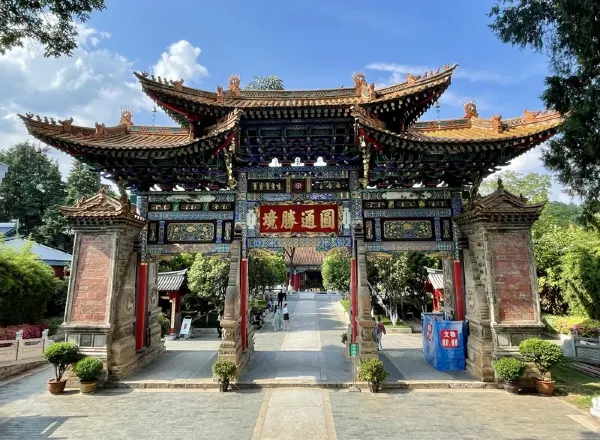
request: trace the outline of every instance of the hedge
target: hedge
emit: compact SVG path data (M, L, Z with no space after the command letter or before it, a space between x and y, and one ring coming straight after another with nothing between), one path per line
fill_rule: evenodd
M584 337L596 337L598 334L597 329L600 328L600 321L587 318L588 317L573 316L544 315L542 319L546 327L546 331L550 333L563 334L570 335L573 327L577 325L579 328L580 335Z

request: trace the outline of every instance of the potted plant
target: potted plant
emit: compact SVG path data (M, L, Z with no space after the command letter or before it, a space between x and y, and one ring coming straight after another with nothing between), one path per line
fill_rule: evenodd
M348 340L348 336L347 332L343 332L341 336L341 340L342 344L346 344Z
M80 380L80 389L81 393L91 393L95 391L97 386L97 378L103 368L103 363L100 359L93 357L85 357L77 362L74 367L74 370Z
M54 366L55 378L48 380L48 389L51 394L59 394L64 391L66 384L66 378L64 381L62 377L68 366L79 359L79 348L76 344L68 342L53 343L44 351L43 356Z
M552 395L554 388L554 382L546 376L551 367L560 362L563 358L563 353L561 347L547 341L537 338L531 338L520 343L519 350L526 361L533 362L536 366L541 376L540 378L536 379L536 389L539 394Z
M508 392L517 394L519 388L519 379L525 370L526 366L524 363L517 359L510 357L504 357L499 359L494 363L493 367L498 377L504 381L504 389Z
M213 364L212 368L213 376L219 380L219 390L222 392L226 392L229 386L230 379L234 378L237 372L237 367L235 363L231 361L227 360L218 360Z
M383 362L378 359L374 358L362 360L359 370L358 376L359 380L369 382L369 387L371 392L376 393L379 391L380 383L387 378L389 374L384 370Z

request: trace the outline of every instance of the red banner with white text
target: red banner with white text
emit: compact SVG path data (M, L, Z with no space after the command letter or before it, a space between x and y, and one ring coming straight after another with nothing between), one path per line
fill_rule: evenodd
M338 205L260 205L260 226L259 230L261 233L304 232L331 233L337 233L339 224L338 211Z

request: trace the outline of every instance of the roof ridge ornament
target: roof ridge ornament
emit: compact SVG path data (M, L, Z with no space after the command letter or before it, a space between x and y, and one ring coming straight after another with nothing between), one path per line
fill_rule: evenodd
M493 115L491 119L492 128L500 134L503 133L504 129L502 123L502 116L500 115Z
M241 88L240 90L241 79L239 74L232 74L229 79L229 93L234 97L236 97L240 95Z
M132 120L133 114L132 110L128 107L122 107L121 110L119 125L123 125L128 127L134 124Z
M477 109L476 103L473 99L467 98L463 103L465 113L463 117L463 118L468 119L475 117L475 118L479 117Z

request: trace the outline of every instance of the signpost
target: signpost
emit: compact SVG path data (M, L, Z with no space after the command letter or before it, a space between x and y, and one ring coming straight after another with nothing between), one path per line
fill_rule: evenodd
M352 379L353 380L352 385L349 390L351 392L360 392L361 390L357 387L356 386L356 358L358 357L359 353L359 344L357 343L350 343L349 346L350 356L352 360L352 372L353 370Z
M180 337L183 336L185 340L186 339L190 338L191 334L191 329L192 319L190 318L185 318L182 323L180 331Z

